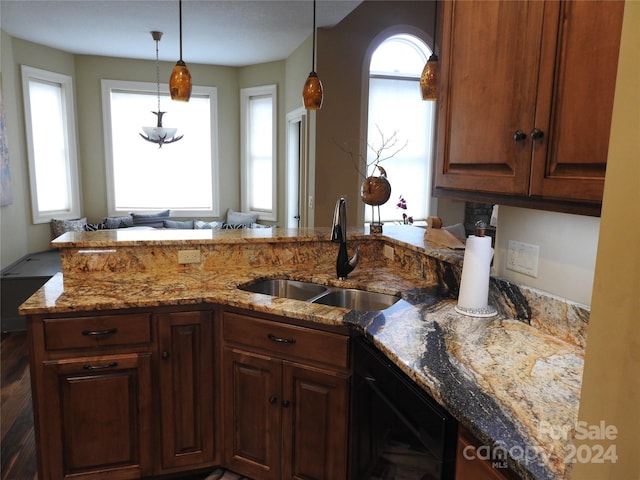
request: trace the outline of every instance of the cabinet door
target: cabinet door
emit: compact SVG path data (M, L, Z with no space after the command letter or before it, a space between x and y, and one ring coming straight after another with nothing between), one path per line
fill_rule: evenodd
M528 195L531 164L531 143L527 138L534 119L538 71L544 4L540 2L459 1L455 2L443 2L443 35L440 56L440 96L438 102L437 152L435 176L435 187L461 190ZM516 141L513 136L518 130L526 134L524 139Z
M214 403L213 386L216 379L213 358L213 345L211 313L195 311L163 314L158 316L159 352L159 377L162 468L166 470L181 467L193 468L210 464L215 460L214 429Z
M281 362L267 356L226 348L224 352L223 366L224 424L224 449L225 465L232 470L252 478L270 480L280 478L281 399Z
M546 197L600 202L602 197L609 141L624 1L582 1L547 2L545 9L545 35L543 40L537 109L535 126L546 133L542 139L534 142L531 194Z
M336 479L347 479L348 423L348 380L345 376L283 361L283 443L283 479Z
M41 416L46 415L47 432L43 452L49 455L49 478L44 480L75 479L109 479L118 480L139 478L151 474L152 458L150 441L151 437L151 371L149 354L124 354L106 356L79 358L44 363L44 394L47 398L46 412L40 412Z

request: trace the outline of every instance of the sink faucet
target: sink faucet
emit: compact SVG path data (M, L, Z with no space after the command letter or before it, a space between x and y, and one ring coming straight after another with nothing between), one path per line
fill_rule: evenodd
M337 201L334 213L331 234L331 242L340 243L336 265L337 277L342 280L346 279L348 274L356 267L359 259L359 245L356 249L355 253L351 259L348 258L346 239L347 228L346 227L346 200L342 197Z

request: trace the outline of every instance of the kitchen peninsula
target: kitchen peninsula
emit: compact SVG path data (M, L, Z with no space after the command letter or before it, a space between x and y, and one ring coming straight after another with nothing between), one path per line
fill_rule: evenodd
M364 334L376 347L493 452L502 452L508 467L524 479L561 479L567 477L566 448L571 439L556 432L567 432L577 421L588 310L582 306L497 279L491 279L490 300L500 313L494 318L470 318L454 312L462 262L462 252L437 247L424 240L424 230L413 226L385 226L384 235L370 235L366 229L348 230L349 250L360 247L360 263L345 281L335 278L336 244L330 242L329 229L181 230L126 230L66 233L52 243L61 250L63 269L20 307L28 319L40 478L102 478L106 464L123 479L195 470L222 464L235 469L233 446L225 442L233 425L226 421L229 395L220 366L239 342L250 343L251 331L271 322L309 336L312 347L293 356L338 379L349 380L348 336ZM245 291L237 287L270 278L289 279L336 287L354 288L400 296L401 300L386 310L368 313ZM111 386L131 403L120 408L131 413L119 428L128 434L118 449L107 443L104 454L72 437L83 429L65 416L68 401L79 414L95 420L94 406L117 402ZM188 386L200 396L192 418L165 423ZM105 382L82 385L83 375L99 375L111 369L118 371ZM181 369L198 361L209 366L186 382ZM330 440L345 442L343 455L331 460L346 472L347 431ZM107 423L96 426L96 444L110 433ZM265 468L264 478L285 478L276 466ZM183 438L181 427L202 425L188 432L199 438ZM180 450L180 442L198 447ZM99 467L85 459L102 461ZM316 331L326 342L310 335Z

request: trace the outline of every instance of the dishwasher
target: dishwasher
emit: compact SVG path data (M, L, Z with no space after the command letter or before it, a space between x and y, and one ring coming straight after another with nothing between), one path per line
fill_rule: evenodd
M457 421L383 354L367 339L362 336L353 339L354 361L352 420L351 457L352 478L360 480L454 480L457 433Z

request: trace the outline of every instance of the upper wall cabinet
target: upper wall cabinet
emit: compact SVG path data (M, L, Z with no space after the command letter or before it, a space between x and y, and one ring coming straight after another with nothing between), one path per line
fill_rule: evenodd
M436 196L595 215L599 215L605 175L624 2L620 1L551 1L487 2L443 2L441 65L441 83L438 111L437 156L434 191Z

